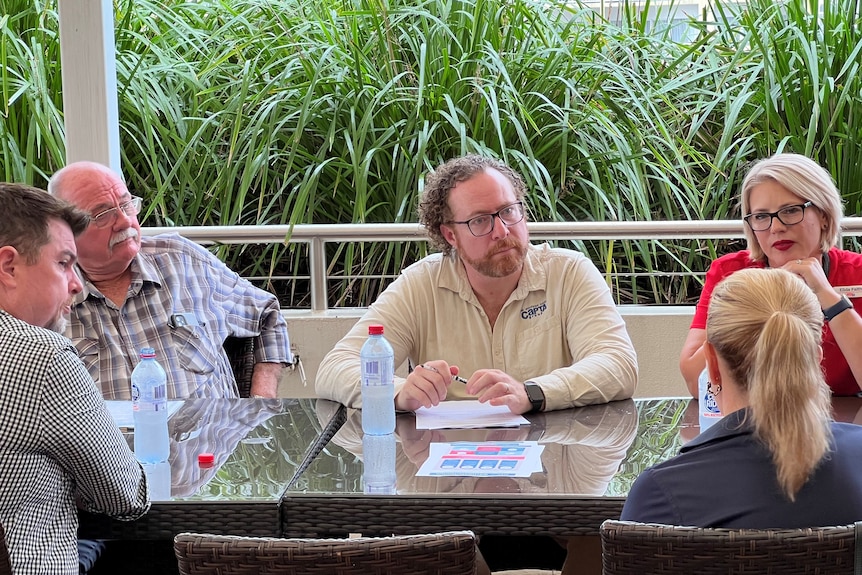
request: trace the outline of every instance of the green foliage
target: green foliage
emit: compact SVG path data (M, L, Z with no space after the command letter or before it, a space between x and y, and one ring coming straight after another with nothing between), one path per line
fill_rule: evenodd
M58 22L56 12L48 3L19 0L0 3L0 121L0 164L4 168L5 181L31 182L44 182L45 175L63 165L65 155L63 122L61 113L62 95L58 68L59 56Z
M862 75L859 70L862 59L862 30L860 26L860 6L858 0L791 2L774 4L767 0L755 0L740 22L748 37L738 47L758 52L760 69L759 106L763 115L763 133L756 143L756 150L762 154L784 149L809 155L828 167L843 194L848 213L857 214L862 206L862 128L857 119L862 111Z
M146 225L199 225L412 222L424 173L446 159L469 152L495 155L515 166L528 180L531 219L621 221L737 218L736 193L747 163L783 149L812 155L833 173L852 213L858 213L862 199L859 72L860 32L857 0L754 1L747 12L719 2L690 23L693 40L674 41L673 5L625 3L612 21L585 7L560 0L233 0L229 1L117 0L116 41L123 166L130 188L147 199ZM32 3L2 1L0 48L3 99L0 152L7 179L39 183L64 161L56 0ZM563 243L585 251L607 275L619 302L689 303L700 291L690 272L702 272L714 256L733 247L720 241L598 241ZM367 276L393 276L425 252L424 243L330 245L331 305L366 305L387 282ZM266 278L307 275L307 251L302 245L250 246L219 250L243 275ZM307 292L300 282L273 283L286 306L308 305Z

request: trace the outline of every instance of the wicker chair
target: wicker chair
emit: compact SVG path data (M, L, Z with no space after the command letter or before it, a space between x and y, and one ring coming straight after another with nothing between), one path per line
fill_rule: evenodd
M841 575L862 574L862 522L846 526L793 529L716 529L650 524L611 520L605 520L600 529L602 544L603 575L695 574L700 575L747 573L785 575L806 574Z
M476 538L470 530L442 533L379 538L331 539L282 539L183 533L174 538L174 547L178 562L180 575L311 575L372 574L424 575L429 574L452 575L474 575L476 568Z
M239 396L245 398L250 397L251 393L252 376L254 368L254 338L241 338L232 336L227 338L223 344L223 347L229 360L236 380Z

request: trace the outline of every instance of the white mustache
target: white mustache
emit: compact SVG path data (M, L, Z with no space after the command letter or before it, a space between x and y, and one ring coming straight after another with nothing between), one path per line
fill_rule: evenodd
M112 236L109 242L109 247L112 247L117 244L130 238L135 238L139 235L136 229L130 227L125 229Z

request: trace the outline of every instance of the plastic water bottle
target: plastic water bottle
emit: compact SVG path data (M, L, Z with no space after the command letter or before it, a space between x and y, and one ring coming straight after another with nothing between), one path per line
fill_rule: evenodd
M163 368L155 359L155 352L153 348L142 348L140 354L141 360L133 371L131 377L134 425L134 450L137 460L143 463L158 463L167 461L170 451L167 422L168 418L166 383L166 374Z
M699 424L701 433L716 423L722 416L713 394L709 392L707 388L708 378L708 372L705 368L701 373L698 379Z
M142 464L146 476L149 489L150 497L151 501L167 501L171 500L171 468L169 462L165 461L158 463L146 463Z
M363 435L363 461L364 465L363 474L364 494L396 494L395 456L396 444L393 433L382 435Z
M383 335L384 329L382 325L370 325L368 329L369 337L360 350L362 408L361 412L363 432L368 435L383 435L393 433L395 428L394 388L393 378L394 365L394 355L392 347Z

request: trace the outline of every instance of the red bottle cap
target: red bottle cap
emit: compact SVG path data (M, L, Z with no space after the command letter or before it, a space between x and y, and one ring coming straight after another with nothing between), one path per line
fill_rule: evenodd
M200 467L212 467L214 463L214 453L202 453L198 455L198 462Z

